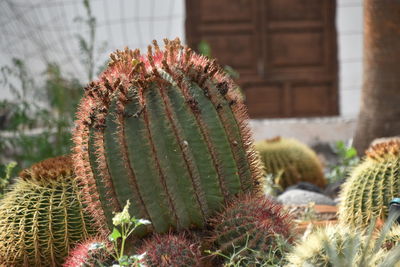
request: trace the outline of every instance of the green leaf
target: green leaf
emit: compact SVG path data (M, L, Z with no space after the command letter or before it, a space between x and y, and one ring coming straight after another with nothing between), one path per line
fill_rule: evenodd
M346 151L346 158L352 158L356 156L357 154L357 152L355 148L352 147L350 148Z
M112 232L109 236L109 240L111 241L115 241L122 236L120 232L117 228L114 228Z

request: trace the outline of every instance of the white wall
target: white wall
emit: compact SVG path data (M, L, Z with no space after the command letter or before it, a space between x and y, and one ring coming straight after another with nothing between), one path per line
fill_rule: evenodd
M85 18L85 10L81 0L1 0L0 5L0 67L9 64L14 56L23 59L35 75L41 75L45 66L44 61L56 62L61 65L64 74L77 77L84 81L86 77L84 68L80 62L81 55L76 35L80 34L87 37L88 29L85 25L76 21L77 17ZM106 41L105 50L96 49L97 66L104 64L108 58L108 54L117 49L122 49L127 46L133 49L139 48L145 51L153 39L157 39L161 44L164 37L171 38L179 37L184 40L184 0L90 0L94 16L97 20L97 30L96 43L99 47ZM10 92L0 85L0 98L10 98Z
M362 0L337 0L337 18L336 22L337 26L337 31L339 71L339 84L340 106L340 113L342 117L351 118L356 118L360 107L360 95L362 83L363 31L363 17Z

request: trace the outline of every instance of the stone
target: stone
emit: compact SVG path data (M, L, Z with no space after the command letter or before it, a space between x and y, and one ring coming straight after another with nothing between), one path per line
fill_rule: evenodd
M313 202L317 205L335 205L335 202L330 198L322 194L314 192L298 189L291 189L293 190L286 191L277 198L277 201L283 204L284 205L306 205L310 203L311 202Z
M287 189L286 187L286 191L297 189L305 190L307 191L314 192L318 193L323 194L323 190L319 187L311 183L307 182L300 182L296 184L288 187Z

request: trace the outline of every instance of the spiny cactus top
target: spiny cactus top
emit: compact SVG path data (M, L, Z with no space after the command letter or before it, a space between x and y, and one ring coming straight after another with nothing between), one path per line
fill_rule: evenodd
M59 157L41 162L22 172L20 177L0 202L0 266L60 266L71 247L77 242L88 237L92 232L90 227L91 221L88 216L84 213L79 191L80 190L73 172L70 157Z
M70 251L68 256L62 266L65 267L81 267L108 266L112 265L113 258L108 251L112 251L112 247L110 245L108 241L101 237L93 236L82 242L78 244Z
M343 223L359 227L367 227L373 218L385 219L388 215L388 209L390 201L396 197L400 197L400 140L394 140L374 145L367 150L366 156L360 164L356 166L343 186L340 195L341 201L339 207L339 221Z
M201 257L201 252L200 245L183 234L176 234L169 233L165 234L156 234L144 241L143 245L138 250L138 254L145 254L145 255L141 263L149 267L167 267L202 266L200 261Z
M326 185L326 180L324 176L321 164L315 152L304 144L294 139L278 137L261 141L260 141L255 144L256 150L260 153L261 159L264 164L266 173L270 173L276 175L282 171L282 174L279 181L279 185L284 188L302 181L310 182L318 186L323 187Z
M158 232L165 232L171 228L201 227L208 216L220 208L230 197L245 191L257 190L261 171L258 165L257 154L253 151L251 136L246 122L247 116L246 110L231 79L213 61L198 55L180 45L179 40L171 41L166 40L165 49L161 50L156 43L149 47L147 55L141 55L139 51L123 50L112 54L108 69L97 80L89 84L77 112L76 129L74 133L74 160L77 172L85 185L85 196L91 212L97 220L98 227L111 226L112 211L119 211L129 198L133 204L130 211L135 217L149 219L152 223L149 227Z
M250 196L244 196L234 200L222 213L210 220L213 227L209 241L214 245L215 249L219 251L226 256L229 257L242 250L241 255L256 259L265 264L276 264L286 251L285 250L292 241L293 235L291 228L292 220L288 213L283 210L282 206L263 196L256 197Z

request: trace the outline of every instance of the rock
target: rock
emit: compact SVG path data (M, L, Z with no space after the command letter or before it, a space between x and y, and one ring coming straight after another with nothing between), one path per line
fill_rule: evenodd
M295 185L289 186L290 187L286 188L286 191L297 189L299 189L314 192L318 193L323 194L323 190L319 187L311 183L307 182L300 182Z
M308 203L313 202L317 205L335 205L335 202L330 198L322 194L299 189L295 189L287 191L286 191L277 198L277 201L285 205L307 205Z

